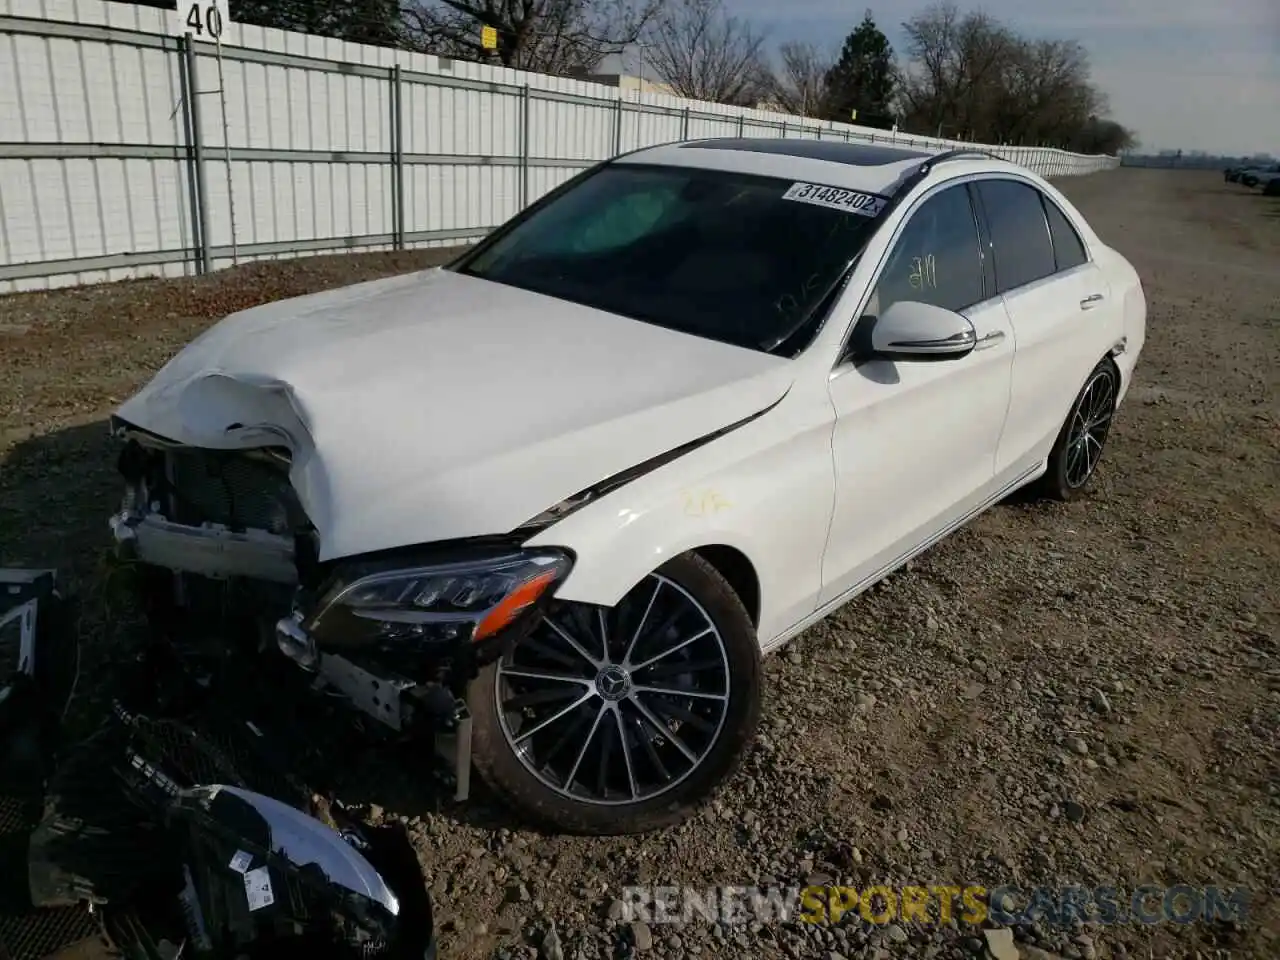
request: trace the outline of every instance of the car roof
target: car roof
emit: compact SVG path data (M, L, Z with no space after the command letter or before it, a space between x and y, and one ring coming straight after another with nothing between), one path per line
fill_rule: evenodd
M882 194L892 194L904 178L919 168L922 162L951 151L924 151L887 144L846 143L842 141L790 138L718 138L673 143L642 149L617 158L616 163L680 166L748 173L836 186ZM975 165L984 170L1012 168L1010 164L976 150L962 161L967 169Z

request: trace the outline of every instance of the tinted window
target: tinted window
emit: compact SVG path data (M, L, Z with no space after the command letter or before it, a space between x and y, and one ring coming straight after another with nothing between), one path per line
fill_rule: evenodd
M990 230L998 290L1004 292L1053 274L1056 268L1054 252L1039 191L1025 184L1004 180L982 180L977 185Z
M619 164L604 167L532 211L527 218L502 231L458 266L461 272L687 332L755 349L799 349L820 321L825 302L878 223L877 218L852 210L857 197L850 191L808 191L808 200L784 198L792 181L713 170Z
M1042 197L1049 225L1058 271L1067 270L1085 263L1087 258L1084 246L1078 234L1059 207L1047 197Z
M966 188L961 186L948 189L930 198L915 211L897 240L868 307L867 313L878 314L897 301L919 301L959 311L984 299L981 253L975 218Z

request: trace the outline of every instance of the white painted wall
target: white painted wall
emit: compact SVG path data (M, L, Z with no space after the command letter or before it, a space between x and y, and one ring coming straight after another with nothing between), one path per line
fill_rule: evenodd
M403 70L401 101L405 197L405 232L462 231L475 235L511 217L521 206L524 90L528 86L528 201L613 153L682 138L743 135L887 142L886 132L632 91L602 85L233 23L225 37L221 76L213 45L200 45L197 69L211 247L251 247L240 260L318 252L314 247L332 238L353 238L348 249L388 249L369 237L393 232L393 136L391 67ZM181 93L181 67L170 12L96 0L0 0L0 292L154 275L196 273ZM1033 148L1000 148L993 151L1049 176L1084 173L1115 166L1117 160ZM56 263L122 254L168 258L169 262L98 268ZM222 150L227 142L233 150L312 151L311 157L233 158L229 180ZM227 59L249 50L324 60L287 65ZM175 149L165 157L94 157L100 146ZM79 39L46 35L67 23L112 29ZM377 78L334 71L334 63L381 68ZM899 144L946 148L958 142L898 136ZM314 154L336 151L369 154L353 164ZM455 244L457 237L413 241L408 246ZM282 244L270 253L252 252L252 244ZM6 267L40 274L16 278ZM567 94L593 102L549 100ZM225 256L214 259L215 269L232 262ZM475 89L440 85L462 81Z

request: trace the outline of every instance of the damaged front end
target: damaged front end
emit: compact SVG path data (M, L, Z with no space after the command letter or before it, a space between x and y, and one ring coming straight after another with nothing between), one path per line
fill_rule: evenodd
M509 649L531 628L573 564L564 551L523 549L515 540L488 536L321 562L321 539L291 483L292 459L288 445L262 446L244 450L211 450L175 443L115 419L113 429L124 445L118 465L127 487L121 509L109 520L119 555L139 567L145 609L157 633L168 643L187 643L195 630L212 631L227 648L256 656L287 657L318 691L340 695L385 733L430 736L445 764L441 772L460 801L469 794L470 728L466 691L481 667Z

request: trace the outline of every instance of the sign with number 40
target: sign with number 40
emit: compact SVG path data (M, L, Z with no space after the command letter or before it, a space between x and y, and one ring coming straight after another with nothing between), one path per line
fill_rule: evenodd
M191 35L193 39L213 42L221 40L230 21L228 10L228 0L178 0L175 24L177 35Z

